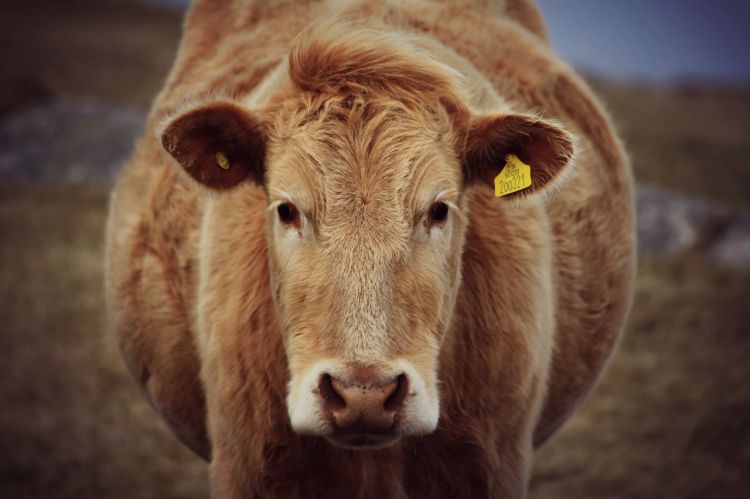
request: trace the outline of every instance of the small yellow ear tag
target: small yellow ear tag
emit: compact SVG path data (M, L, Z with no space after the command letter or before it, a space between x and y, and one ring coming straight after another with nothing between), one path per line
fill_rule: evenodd
M227 156L222 152L220 151L216 153L216 160L219 167L225 170L227 170L230 168L230 164L228 159Z
M499 174L494 178L495 194L496 197L501 197L527 188L532 185L530 166L526 164L513 154L506 154L506 164Z

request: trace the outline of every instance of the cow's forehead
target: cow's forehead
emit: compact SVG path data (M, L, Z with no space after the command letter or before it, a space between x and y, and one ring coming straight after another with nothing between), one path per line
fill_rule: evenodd
M447 119L428 109L413 109L396 102L367 102L362 99L333 99L323 104L292 113L283 123L276 165L271 165L271 186L285 191L293 187L302 191L315 206L319 221L326 219L335 224L353 217L367 219L375 214L407 216L421 202L426 190L440 188L447 190L458 188L459 178L455 153L447 138L450 134Z
M411 233L415 188L415 175L420 172L422 157L433 153L429 149L434 139L425 131L420 131L403 116L400 122L397 115L377 117L368 122L329 124L333 138L320 146L324 157L320 175L316 179L316 188L323 192L323 208L318 219L321 238L327 251L334 260L357 254L358 261L381 259L396 259L406 251Z
M375 191L361 188L355 184L348 186L347 190L333 193L327 198L325 212L321 218L319 226L320 239L326 252L333 261L341 260L352 254L359 261L382 259L390 261L399 259L406 253L412 232L411 212L403 198L403 193L387 182L379 182ZM356 262L346 263L346 267L352 265Z

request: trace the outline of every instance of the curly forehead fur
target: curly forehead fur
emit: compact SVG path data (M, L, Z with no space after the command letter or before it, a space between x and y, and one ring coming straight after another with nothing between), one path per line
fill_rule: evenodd
M366 96L387 96L403 101L425 101L436 100L455 93L457 80L461 79L460 73L435 59L420 43L419 39L405 32L384 31L371 26L366 27L339 19L335 19L314 24L301 33L293 43L289 53L289 74L292 80L300 89L321 94L351 92Z

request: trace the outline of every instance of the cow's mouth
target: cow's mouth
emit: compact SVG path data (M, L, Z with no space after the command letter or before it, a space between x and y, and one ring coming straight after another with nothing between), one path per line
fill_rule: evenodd
M399 439L400 435L396 433L340 433L327 436L327 439L333 444L337 446L352 450L374 450L386 448L396 443Z

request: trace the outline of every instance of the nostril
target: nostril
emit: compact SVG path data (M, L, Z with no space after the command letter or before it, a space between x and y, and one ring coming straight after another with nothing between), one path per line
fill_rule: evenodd
M390 412L397 412L402 408L408 391L408 380L405 374L401 374L396 379L395 389L384 402L384 410Z
M346 400L338 393L334 387L331 375L327 374L323 374L320 379L319 384L319 392L325 403L329 409L334 411L346 408Z

